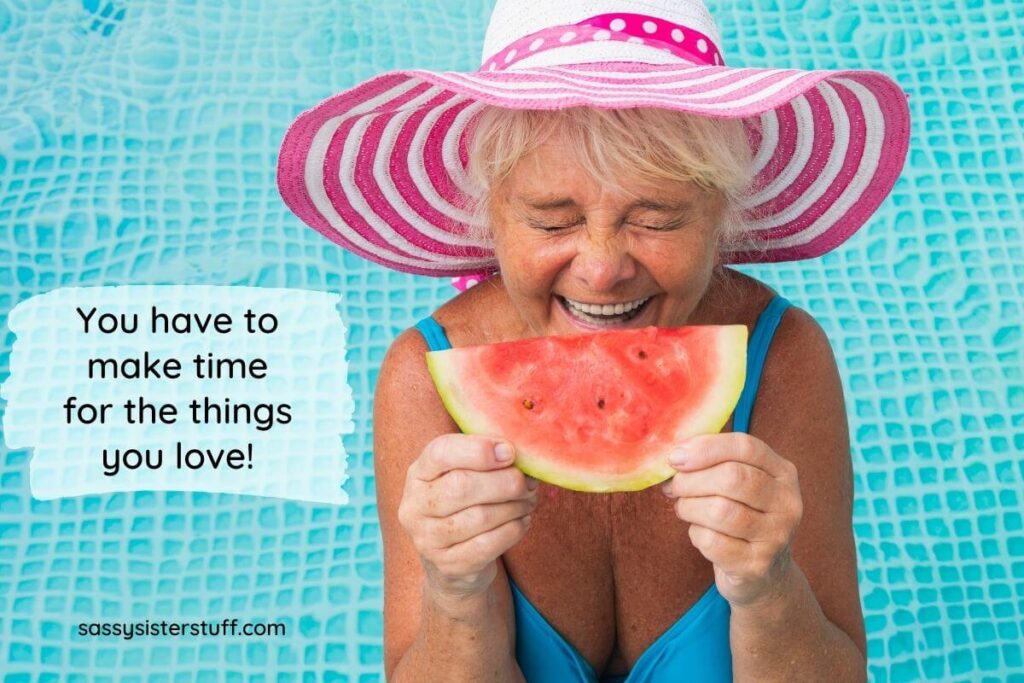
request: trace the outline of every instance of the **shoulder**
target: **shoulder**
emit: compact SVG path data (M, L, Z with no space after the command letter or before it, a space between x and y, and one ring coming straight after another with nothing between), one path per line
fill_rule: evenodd
M438 395L426 364L426 356L429 348L422 334L414 326L402 332L391 344L382 360L374 393L374 404L375 428L395 426L395 422L385 425L378 421L400 416L403 425L410 426L410 422L427 421L431 426L430 431L445 430L456 431L457 427L448 415Z
M436 310L432 317L444 328L453 347L477 345L499 342L521 336L521 331L517 328L518 315L513 308L501 278L499 274L472 287L454 297Z
M763 381L767 388L773 387L789 396L791 404L828 399L828 407L838 408L842 398L842 390L838 366L830 339L820 323L807 311L793 304L785 308L769 348L765 364Z
M841 375L831 343L821 324L807 311L793 305L786 309L769 348L751 422L750 432L795 466L803 505L803 514L792 548L792 557L806 576L826 617L852 639L862 653L866 652L866 637L858 590L857 555L852 526L854 488L851 447Z

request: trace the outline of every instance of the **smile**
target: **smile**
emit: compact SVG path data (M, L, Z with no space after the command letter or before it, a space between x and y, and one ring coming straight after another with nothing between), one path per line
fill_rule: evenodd
M612 304L592 304L569 299L560 295L556 295L564 310L569 314L571 318L590 327L616 326L628 322L642 313L646 308L651 296L631 301Z

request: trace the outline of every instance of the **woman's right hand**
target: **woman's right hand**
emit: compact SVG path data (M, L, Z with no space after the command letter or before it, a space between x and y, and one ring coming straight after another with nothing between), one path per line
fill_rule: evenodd
M536 490L539 483L513 466L514 450L508 442L482 436L451 433L432 439L408 470L397 517L422 558L427 580L431 588L447 597L462 597L481 593L489 587L496 575L496 559L524 536L537 500Z

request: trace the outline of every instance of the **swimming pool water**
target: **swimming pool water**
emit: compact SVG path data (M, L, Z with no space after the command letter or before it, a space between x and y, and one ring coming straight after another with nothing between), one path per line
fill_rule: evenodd
M24 298L62 286L167 283L260 285L343 292L357 431L344 442L350 455L349 506L339 508L240 496L163 492L93 496L44 502L29 497L27 451L0 450L0 659L4 682L48 680L202 681L227 680L382 681L381 558L373 488L370 411L376 370L391 339L455 293L447 281L392 273L339 250L286 211L273 178L278 145L291 118L326 96L387 68L475 69L491 3L406 1L206 2L0 0L0 318ZM846 388L856 479L855 524L872 681L1024 681L1024 374L1021 361L1024 291L1024 3L1007 0L944 2L817 0L712 2L730 65L883 69L912 94L913 136L907 167L892 195L869 224L837 251L809 262L743 268L816 316L831 338ZM128 642L72 634L79 621L171 618L285 621L289 636L269 639L145 638ZM5 327L0 379L6 378L12 337Z

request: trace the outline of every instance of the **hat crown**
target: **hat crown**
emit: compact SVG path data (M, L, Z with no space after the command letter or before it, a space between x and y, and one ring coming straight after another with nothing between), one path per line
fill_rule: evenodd
M557 26L575 25L597 15L620 13L624 15L646 15L692 28L708 36L717 45L721 46L720 33L711 15L702 0L496 0L485 36L481 59L482 63L516 41L542 30ZM640 61L676 61L650 51L649 60L646 53L635 55ZM568 56L564 61L549 57L543 61L550 63L560 61L567 63L578 61ZM591 57L579 61L594 61Z

